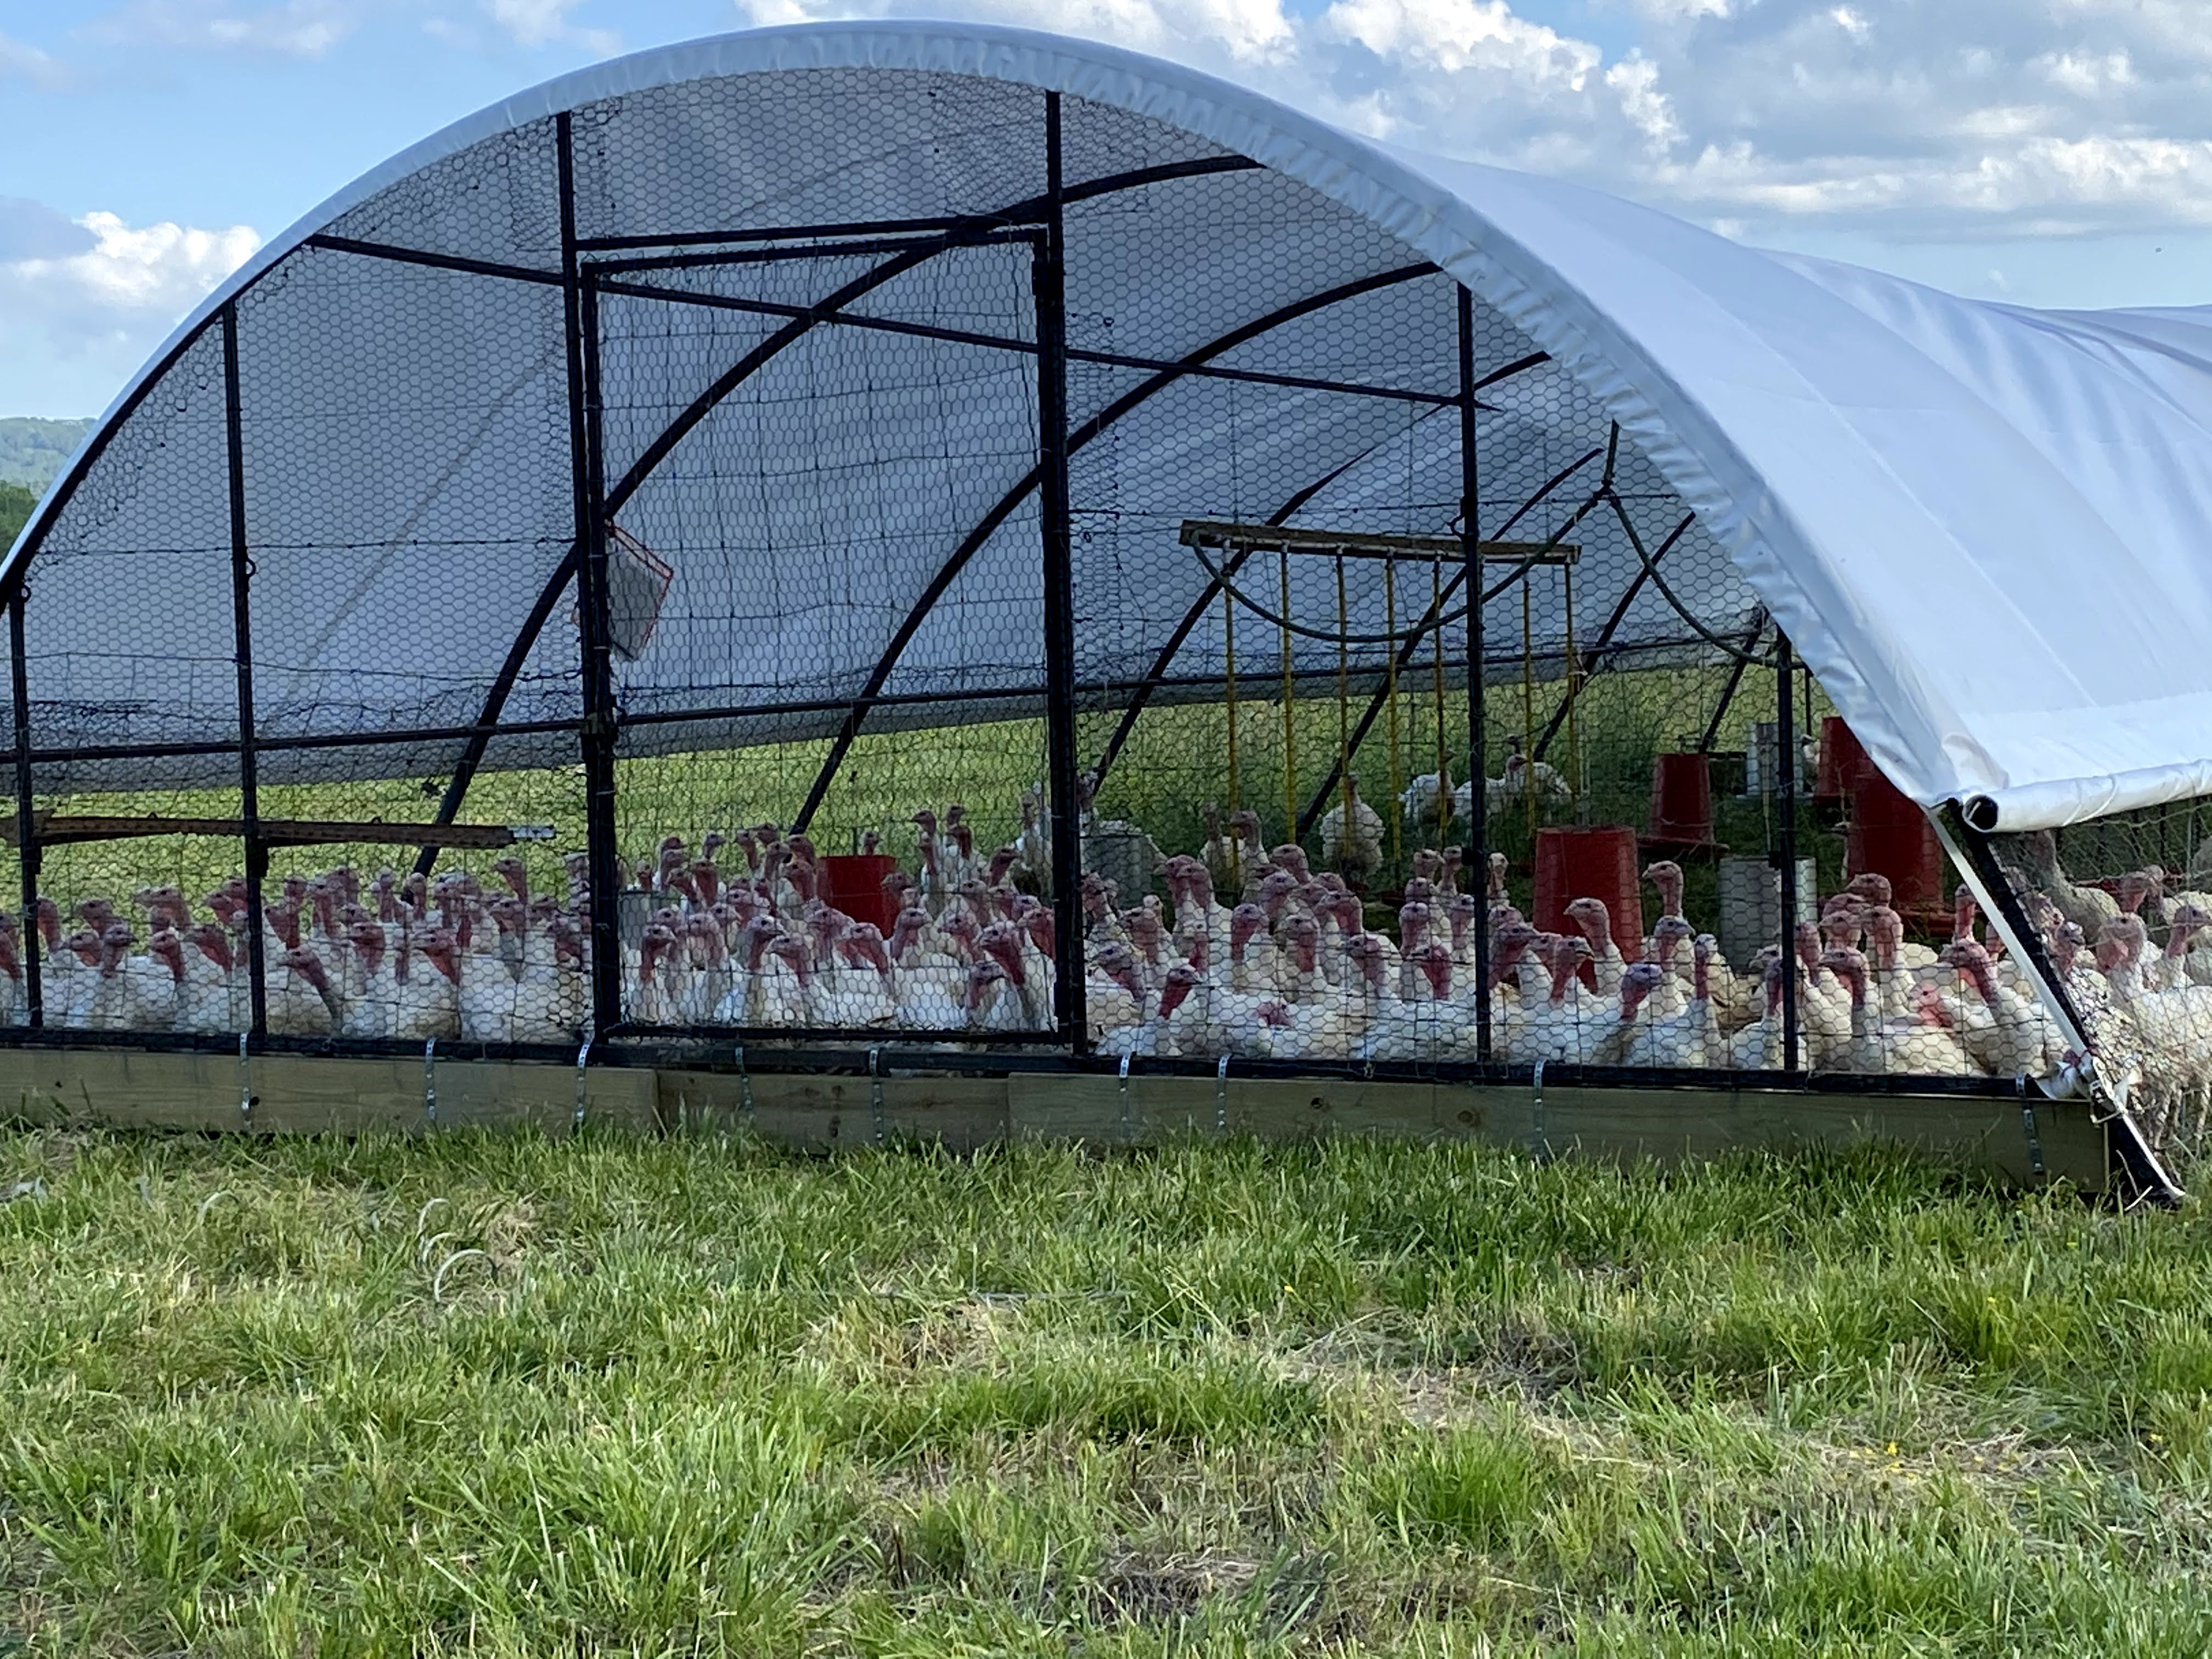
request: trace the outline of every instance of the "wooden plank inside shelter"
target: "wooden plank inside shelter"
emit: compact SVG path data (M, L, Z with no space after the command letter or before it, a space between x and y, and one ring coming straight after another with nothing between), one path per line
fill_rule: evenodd
M1179 538L1182 544L1240 550L1279 550L1304 554L1341 555L1349 558L1441 560L1456 564L1466 558L1465 543L1461 538L1354 532L1207 520L1184 520ZM1565 565L1577 564L1582 550L1579 544L1512 541L1483 541L1479 552L1484 561Z
M434 846L472 849L501 848L514 845L520 839L544 839L533 831L519 836L515 827L503 825L410 823L278 819L263 818L258 825L260 840L270 845L354 843ZM181 835L243 838L247 831L244 819L236 817L179 817L158 815L90 815L34 812L32 817L33 835L43 845ZM10 846L21 845L19 817L12 814L0 819L0 840Z

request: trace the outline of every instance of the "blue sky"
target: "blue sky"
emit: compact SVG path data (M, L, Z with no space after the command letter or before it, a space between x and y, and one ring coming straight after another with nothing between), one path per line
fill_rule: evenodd
M1869 263L1963 293L2046 306L2212 303L2212 11L2206 0L942 0L923 6L756 0L0 0L0 414L94 414L199 295L254 247L391 152L511 91L613 52L763 21L902 10L1022 21L1094 36L1199 64L1403 143L1564 174L1653 202L1745 240Z

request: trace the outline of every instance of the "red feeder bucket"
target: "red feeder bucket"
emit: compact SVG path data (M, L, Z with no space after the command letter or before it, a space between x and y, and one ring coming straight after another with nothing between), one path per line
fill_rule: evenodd
M888 937L895 926L896 911L891 895L883 886L884 878L897 868L896 859L884 854L827 855L818 860L822 874L821 896L827 903L859 921L874 924Z
M1714 851L1711 777L1708 757L1700 753L1663 753L1654 757L1650 830L1640 840L1644 848L1687 852Z
M1812 799L1820 803L1837 803L1850 796L1863 775L1874 769L1844 719L1830 715L1822 720L1818 773Z
M1888 878L1893 887L1892 907L1907 920L1924 927L1944 927L1951 914L1951 884L1947 857L1924 810L1899 792L1871 762L1863 762L1851 789L1844 877L1874 872Z
M1533 925L1544 931L1574 932L1564 911L1568 902L1579 897L1596 898L1607 906L1613 938L1625 957L1633 960L1642 953L1644 940L1638 870L1638 844L1635 831L1626 828L1550 828L1539 830L1536 853Z

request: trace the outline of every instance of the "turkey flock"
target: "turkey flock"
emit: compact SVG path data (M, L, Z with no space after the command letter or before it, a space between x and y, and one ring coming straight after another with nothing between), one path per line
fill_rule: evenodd
M1783 1063L1784 981L1794 977L1803 1063L1813 1071L2042 1077L2071 1059L2058 1029L1995 936L1976 939L1973 899L1961 888L1948 944L1911 943L1884 877L1860 874L1780 945L1735 965L1685 915L1683 870L1662 860L1644 871L1661 912L1649 935L1622 949L1604 903L1587 896L1566 905L1565 932L1540 931L1508 901L1506 859L1494 854L1476 892L1455 848L1414 854L1391 929L1376 932L1358 886L1367 849L1362 803L1317 829L1325 868L1297 843L1265 846L1256 814L1207 811L1200 850L1167 857L1134 825L1096 817L1084 790L1080 903L1089 1036L1108 1054L1464 1062L1477 1054L1477 963L1487 963L1492 1054L1498 1060L1661 1068L1776 1069ZM914 813L914 856L884 878L885 928L830 903L814 843L770 822L690 843L672 834L633 870L620 905L625 1017L635 1026L1041 1036L1053 1027L1057 951L1051 847L1041 792L1030 791L1014 840L986 851L962 805ZM283 880L262 908L269 1030L276 1036L536 1043L577 1042L589 1022L589 891L584 857L575 854L562 893L534 892L521 859L437 875L360 877L348 866ZM2023 838L2014 878L2099 1054L2133 1068L2146 1093L2173 1109L2212 1100L2212 893L2176 892L2155 866L2098 885L2069 880L2048 836ZM233 878L193 904L174 886L33 910L46 1023L73 1030L232 1033L250 1025L247 885ZM25 1020L25 954L17 921L0 914L0 1020Z
M1975 904L1961 890L1951 941L1940 950L1907 942L1885 877L1863 874L1822 905L1820 921L1798 926L1791 951L1769 946L1738 972L1682 914L1685 877L1678 864L1657 861L1644 872L1662 910L1650 935L1624 952L1604 902L1583 896L1565 905L1566 933L1540 932L1506 900L1504 855L1492 854L1483 896L1461 890L1455 853L1417 853L1392 935L1369 930L1360 899L1333 872L1312 872L1300 848L1285 844L1251 865L1232 907L1215 895L1217 875L1200 857L1165 860L1170 901L1116 912L1095 881L1086 884L1088 1000L1093 1037L1109 1053L1463 1062L1477 1057L1479 962L1488 963L1492 1055L1498 1060L1627 1067L1776 1069L1784 1062L1785 975L1794 975L1803 1063L1815 1070L1942 1075L2043 1075L2065 1060L2065 1043L1998 945L1974 939Z

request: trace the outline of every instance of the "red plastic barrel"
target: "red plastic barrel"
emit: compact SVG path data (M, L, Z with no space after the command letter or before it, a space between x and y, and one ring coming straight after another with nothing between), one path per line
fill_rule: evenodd
M1702 753L1663 753L1654 757L1650 826L1643 840L1644 846L1693 850L1711 848L1713 839L1712 789L1709 758Z
M1910 921L1924 927L1944 927L1950 915L1952 884L1947 857L1924 810L1899 792L1870 761L1863 761L1851 789L1844 871L1845 878L1871 872L1887 877L1893 886L1892 906Z
M1840 801L1850 795L1863 775L1874 769L1856 738L1842 718L1830 715L1822 720L1818 772L1813 798L1817 802L1830 803Z
M881 884L897 866L895 858L880 854L826 855L818 860L822 872L821 896L827 903L860 921L873 923L888 937L896 921L896 910L891 896Z
M1566 903L1581 896L1598 899L1607 906L1613 938L1626 957L1633 959L1640 954L1644 945L1637 833L1627 828L1550 828L1540 830L1537 841L1533 924L1540 929L1554 932L1572 931L1565 913Z

